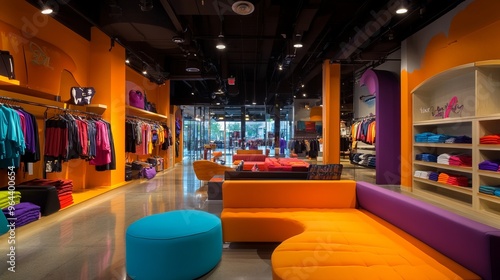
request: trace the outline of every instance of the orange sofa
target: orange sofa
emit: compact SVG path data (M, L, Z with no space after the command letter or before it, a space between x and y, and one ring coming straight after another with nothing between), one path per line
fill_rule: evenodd
M499 279L500 273L497 267L500 260L500 230L475 222L425 203L367 183L347 180L331 181L224 181L223 186L223 210L221 214L224 242L281 242L271 256L273 279Z

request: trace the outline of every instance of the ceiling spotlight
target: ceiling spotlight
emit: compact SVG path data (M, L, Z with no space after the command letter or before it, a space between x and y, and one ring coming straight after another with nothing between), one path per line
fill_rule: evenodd
M198 60L194 59L192 59L188 57L186 62L186 66L185 70L186 72L195 73L200 72L200 66Z
M237 2L233 3L232 8L233 12L234 12L239 15L247 15L251 14L255 10L255 6L250 2L246 1L235 1Z
M408 12L408 6L406 2L408 1L402 1L400 6L399 7L396 11L396 14L404 14Z
M401 7L396 10L396 14L404 14L408 12L408 9L404 7Z
M301 84L301 88L304 88L306 86L303 84Z
M41 13L47 15L48 15L53 13L53 8L52 10L51 6L46 3L48 1L42 1L40 0L39 3L41 7Z
M141 9L141 11L145 12L147 11L151 11L153 8L153 1L151 0L139 0L139 5Z
M307 97L307 93L303 93L302 95L303 97Z
M256 101L253 101L252 104L255 105L257 104Z
M127 58L125 61L126 64L129 64L130 62L131 61Z
M190 92L192 93L190 94L194 96L196 94L194 92Z
M217 37L219 38L216 46L217 49L222 50L226 48L226 46L223 41L224 37L225 36L221 34Z
M283 70L283 66L280 64L278 67L278 68L280 71Z

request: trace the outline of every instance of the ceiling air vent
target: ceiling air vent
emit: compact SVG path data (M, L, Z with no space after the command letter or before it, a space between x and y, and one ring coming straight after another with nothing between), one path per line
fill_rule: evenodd
M254 10L255 9L254 5L250 2L246 1L237 1L232 5L232 9L236 14L241 15L247 15L251 14Z

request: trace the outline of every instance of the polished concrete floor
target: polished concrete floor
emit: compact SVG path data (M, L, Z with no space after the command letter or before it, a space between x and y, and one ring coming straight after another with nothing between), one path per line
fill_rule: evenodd
M0 236L0 279L25 280L48 279L54 280L101 279L127 279L125 268L125 234L127 226L144 216L176 209L199 209L220 215L221 202L207 200L206 186L196 179L190 162L186 161L148 181L137 181L104 194L97 197L41 219L35 222L17 229L15 233L15 273L8 271L9 240L6 234ZM277 244L246 244L232 243L224 245L222 260L216 268L199 279L222 280L271 279L270 255ZM342 178L374 182L375 171L346 164Z

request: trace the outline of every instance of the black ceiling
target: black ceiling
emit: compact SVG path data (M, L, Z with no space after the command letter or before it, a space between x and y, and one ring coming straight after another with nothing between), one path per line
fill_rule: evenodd
M399 49L401 41L459 4L464 0L408 0L409 12L404 15L395 15L395 10L404 0L383 1L349 0L249 0L256 9L249 15L238 15L232 10L233 0L63 0L47 2L59 3L55 18L86 38L90 38L90 27L96 25L126 48L132 67L139 71L147 65L150 80L161 83L166 79L172 80L171 103L175 105L209 104L234 105L247 105L252 103L272 105L293 103L294 96L301 99L303 91L307 93L307 98L319 98L321 94L321 64L326 60L341 63L343 86L341 91L345 102L350 104L352 97L353 73L383 62L389 54ZM222 33L227 47L223 51L214 47ZM186 64L198 67L201 72L194 73L186 72ZM300 38L304 46L296 50L292 45L295 38ZM228 85L228 77L235 77L235 85ZM176 43L171 40L175 37L181 38L184 43ZM28 0L33 4L39 6L38 0ZM279 65L283 65L283 71L278 69Z

